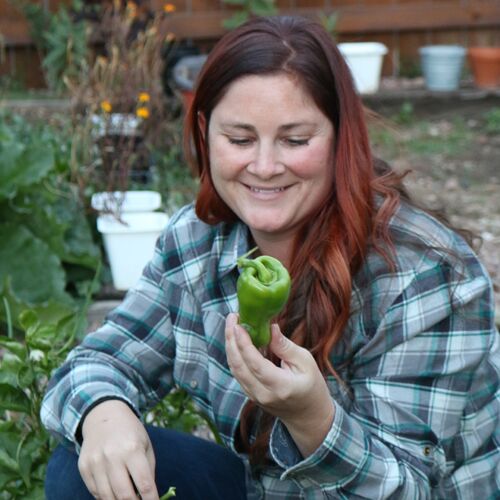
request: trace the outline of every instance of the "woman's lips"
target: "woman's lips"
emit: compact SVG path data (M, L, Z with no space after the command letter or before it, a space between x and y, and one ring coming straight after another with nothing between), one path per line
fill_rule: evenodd
M243 184L250 193L254 197L261 200L273 200L278 198L287 190L291 187L291 185L285 186L269 187L255 186L251 185Z

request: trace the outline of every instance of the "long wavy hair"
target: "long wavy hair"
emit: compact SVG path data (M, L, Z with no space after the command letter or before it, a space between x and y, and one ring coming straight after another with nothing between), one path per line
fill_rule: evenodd
M292 252L290 270L293 286L287 307L279 319L282 330L296 343L310 350L323 373L338 376L330 360L331 349L340 341L349 317L353 276L364 261L370 244L391 264L391 245L388 222L397 208L401 195L405 196L402 178L385 165L374 160L370 147L362 103L356 92L349 69L329 34L317 22L301 17L280 16L254 19L225 35L212 50L198 78L194 99L186 118L185 150L191 165L200 175L200 188L196 203L197 216L209 224L234 221L238 218L216 191L212 182L206 140L212 112L233 82L246 75L286 74L295 77L334 126L333 162L334 178L328 198L304 224L297 234ZM256 462L265 455L269 434L269 418L260 418L260 429L257 440L251 444L248 439L252 412L255 408L250 405L242 419L241 430L244 445Z

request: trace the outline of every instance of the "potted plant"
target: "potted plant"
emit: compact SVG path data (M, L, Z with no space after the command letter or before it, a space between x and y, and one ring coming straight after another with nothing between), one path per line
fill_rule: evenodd
M474 84L480 88L491 88L500 87L500 47L495 47L477 46L468 49L468 57L470 68L474 78Z
M361 94L372 94L377 92L380 84L383 59L388 50L384 44L376 42L346 42L336 44L350 69L356 89ZM336 42L336 29L339 18L338 12L333 12L329 14L322 12L319 15L319 20L325 29L332 37Z
M80 163L75 173L82 190L92 196L92 208L98 212L97 227L102 236L110 265L114 288L121 290L129 289L140 276L143 267L153 255L154 243L167 222L167 215L156 211L161 207L161 193L152 193L149 188L154 165L151 160L155 152L169 145L170 127L181 105L174 97L166 95L163 80L166 53L170 51L174 42L174 37L164 31L164 18L174 10L173 4L166 4L159 10L148 9L146 1L140 4L115 2L104 9L100 23L96 28L97 38L103 41L103 50L88 65L88 69L71 89L74 103L75 140L73 145Z
M429 90L436 91L453 91L458 89L462 72L466 50L465 48L459 45L430 45L419 48L421 60L422 69L426 86Z
M339 43L338 47L350 68L357 91L361 94L372 94L378 91L380 83L383 58L388 51L387 47L383 44L378 42L352 42L348 43Z

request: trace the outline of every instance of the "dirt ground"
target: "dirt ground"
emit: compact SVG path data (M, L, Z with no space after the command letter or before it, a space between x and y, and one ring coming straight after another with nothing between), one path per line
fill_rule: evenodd
M413 170L406 183L418 199L435 208L443 209L455 225L472 230L482 238L482 244L478 252L492 278L496 295L496 322L500 325L500 93L496 95L445 99L425 98L408 101L404 99L379 100L368 102L368 106L384 118L384 123L371 125L374 148L378 155L387 160L398 170Z

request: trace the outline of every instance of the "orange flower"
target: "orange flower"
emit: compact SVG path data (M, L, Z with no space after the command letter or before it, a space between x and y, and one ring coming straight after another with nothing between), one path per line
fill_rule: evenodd
M141 106L143 107L138 107L136 111L136 115L140 118L145 119L149 118L150 114L148 108Z
M165 42L168 43L169 43L173 42L176 38L175 34L171 32L168 32L165 38Z
M140 94L139 92L138 98L139 102L143 103L148 102L150 101L150 97L149 93L145 92L141 92Z
M105 113L109 113L112 111L112 107L111 103L107 100L105 100L100 103L101 110L102 109Z
M176 8L176 7L174 4L170 3L166 3L165 5L164 3L163 9L165 13L171 13L175 12Z

